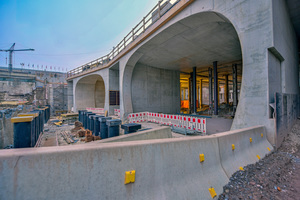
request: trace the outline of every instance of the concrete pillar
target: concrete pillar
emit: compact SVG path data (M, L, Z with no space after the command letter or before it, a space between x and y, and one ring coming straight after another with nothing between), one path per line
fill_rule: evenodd
M189 114L192 113L193 107L193 99L192 101L193 97L192 91L193 79L192 81L193 77L193 73L191 71L189 81L189 90L188 88L189 96L188 94L189 102Z
M214 74L214 115L218 115L218 91L219 89L218 84L218 80L217 65L217 61L215 61L213 62Z
M197 100L196 102L197 98L197 92L196 87L197 89L196 82L197 84L196 79L196 67L193 67L193 71L192 82L192 91L193 95L192 93L193 101L193 114L196 114L197 108L196 104Z
M212 68L207 69L209 70L209 111L211 115L212 112L213 105L212 100Z
M202 79L200 79L199 90L199 108L202 108Z
M232 74L233 78L233 114L234 116L236 111L237 105L237 100L238 102L237 97L237 64L233 64L233 76Z
M228 75L223 76L225 77L224 93L224 99L226 104L230 103L229 102L228 93Z

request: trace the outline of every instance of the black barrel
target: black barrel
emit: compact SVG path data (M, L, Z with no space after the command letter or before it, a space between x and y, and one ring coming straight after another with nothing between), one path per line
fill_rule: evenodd
M103 139L108 138L108 128L106 122L107 120L111 120L113 118L109 117L101 117L103 118L99 118L100 126L100 137Z
M108 120L107 119L106 124L108 127L108 135L109 139L111 137L119 136L119 133L120 125L122 122L122 121L118 119L113 119L115 120Z
M17 117L11 118L11 122L13 123L14 131L14 148L25 148L30 147L32 146L31 141L32 135L34 135L33 130L34 132L34 127L32 122L34 118L35 117L29 116L26 116L22 117Z

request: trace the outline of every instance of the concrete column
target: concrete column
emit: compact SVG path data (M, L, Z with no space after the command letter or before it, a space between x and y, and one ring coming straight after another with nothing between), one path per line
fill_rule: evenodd
M209 70L209 111L211 115L212 112L213 105L212 100L212 68L207 69Z
M229 102L228 93L228 75L223 76L225 77L224 93L224 99L226 104L230 103Z
M192 82L192 90L193 96L192 94L193 100L193 114L196 114L197 108L196 104L197 100L196 102L197 98L197 92L196 87L197 89L196 82L196 67L193 67L193 71Z
M199 90L199 108L202 108L202 79L200 79Z
M189 114L191 114L193 109L193 95L192 91L193 83L193 74L191 71L189 81L189 90L188 88L189 96L188 94L189 98Z
M237 105L237 64L233 64L233 76L232 74L233 78L233 114L234 116L236 111Z
M217 61L215 61L213 62L214 74L214 115L218 115L218 91L219 89L218 84L218 80L217 65Z

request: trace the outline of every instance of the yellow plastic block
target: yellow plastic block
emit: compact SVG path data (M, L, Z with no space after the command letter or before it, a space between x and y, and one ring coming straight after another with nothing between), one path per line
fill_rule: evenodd
M209 192L210 192L212 198L216 197L217 195L214 188L209 188Z
M11 122L14 123L29 122L30 122L34 119L33 118L32 116L26 116L22 117L17 117L11 118Z
M204 162L205 158L204 159L204 154L200 154L199 156L200 160L200 162Z
M244 171L243 167L239 167L240 170L243 171Z
M263 133L261 133L261 137L263 137Z
M23 117L30 116L37 117L40 115L37 113L22 113L17 115L19 116L17 117Z
M252 142L252 138L249 138L250 142L251 144Z
M236 145L232 144L232 150L235 150L235 146Z
M270 151L272 150L268 147L267 146L268 151Z
M125 180L124 184L127 184L135 182L135 170L131 170L133 171L126 171L125 174Z
M258 155L257 156L257 157L260 161L260 156Z

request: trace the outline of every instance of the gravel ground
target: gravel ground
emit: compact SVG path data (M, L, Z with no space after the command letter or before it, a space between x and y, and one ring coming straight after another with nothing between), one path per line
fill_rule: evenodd
M256 163L244 167L244 171L239 171L232 175L228 184L223 187L223 192L218 198L224 200L247 199L289 200L300 200L300 127L300 119L296 123L281 146L281 147Z

